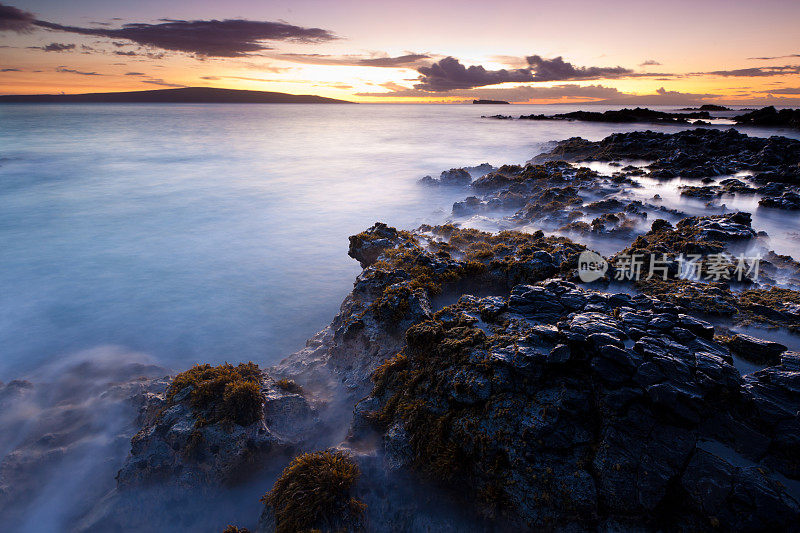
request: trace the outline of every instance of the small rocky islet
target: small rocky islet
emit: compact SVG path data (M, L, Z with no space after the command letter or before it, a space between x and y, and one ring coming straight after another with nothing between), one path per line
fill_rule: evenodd
M117 489L83 519L85 529L145 526L148 518L125 495L146 486L164 500L179 502L183 490L212 492L264 479L278 480L263 487L262 516L239 517L258 531L446 531L549 530L800 531L800 354L783 343L800 329L800 261L774 252L750 213L726 209L720 198L757 197L760 208L785 213L795 208L800 179L800 142L782 137L753 138L731 130L692 129L673 134L641 132L615 134L596 142L572 137L526 164L453 169L422 180L422 186L464 188L466 198L453 205L451 222L407 231L379 223L351 238L348 252L363 268L333 322L280 364L265 370L252 363L196 366L172 378L140 380L133 394L139 414L129 454L117 477ZM643 178L697 180L680 194L707 203L707 214L692 216L655 198L646 201L629 195ZM586 283L579 274L579 259L599 238L621 241L600 278ZM686 254L727 257L718 281L694 280L682 276L681 257ZM632 280L618 275L620 257L660 257L663 276ZM23 474L34 450L21 447L1 465L4 486ZM757 250L760 268L734 280L735 256ZM461 223L473 216L491 219L499 231L482 231ZM612 172L601 172L592 165L600 161ZM700 274L713 268L703 261Z

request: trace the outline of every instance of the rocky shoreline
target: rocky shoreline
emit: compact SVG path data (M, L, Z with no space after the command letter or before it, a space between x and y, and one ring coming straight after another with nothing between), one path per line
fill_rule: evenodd
M612 123L643 123L704 126L711 125L710 119L718 118L730 118L729 124L734 123L738 125L765 127L778 127L796 129L800 128L800 109L785 109L777 110L774 106L770 106L729 117L714 117L710 112L729 111L733 110L722 106L704 105L698 108L686 108L673 112L660 111L643 108L612 110L602 112L588 111L578 111L549 115L542 114L520 115L517 120L552 121L578 121ZM493 115L481 117L505 120L514 120L511 115Z
M774 252L750 213L727 210L718 198L758 198L759 207L780 213L800 207L800 142L781 137L753 138L734 131L695 129L673 134L649 132L618 133L596 142L572 137L524 165L482 166L447 170L438 178L424 177L422 186L463 187L466 197L452 206L452 223L404 231L379 223L351 238L348 252L363 269L332 323L275 367L262 369L251 363L195 367L174 377L139 380L133 395L138 424L115 490L82 517L78 530L112 530L145 520L129 496L145 488L164 498L219 491L266 479L261 516L238 517L257 531L356 531L637 530L800 531L800 354L770 335L747 333L753 325L790 335L800 329L800 261ZM643 176L655 180L690 179L680 194L708 202L708 214L691 217L677 206L629 197ZM588 282L581 278L581 259L596 243L612 238L621 242L598 278ZM0 466L1 486L10 487L30 471L30 448L22 447ZM658 256L660 275L635 279L623 276L624 257L643 256L642 272L651 272ZM723 273L714 281L686 278L682 257L701 254L698 274ZM476 216L491 218L501 231L486 232L457 223ZM736 256L759 253L759 271L737 272ZM11 383L0 389L0 401L25 386Z

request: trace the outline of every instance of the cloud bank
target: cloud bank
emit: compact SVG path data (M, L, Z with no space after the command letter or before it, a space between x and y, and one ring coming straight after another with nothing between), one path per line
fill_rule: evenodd
M429 66L424 66L417 69L420 74L419 83L415 85L416 89L431 92L446 92L458 89L467 89L511 82L521 83L528 82L562 81L575 80L608 79L636 75L631 69L620 67L578 67L564 60L561 56L551 59L546 59L538 55L525 57L528 67L516 69L487 70L481 65L466 67L456 58L449 56Z
M760 77L781 75L790 74L800 74L800 66L796 65L792 66L781 66L759 67L739 69L729 70L722 70L698 73L693 73L696 75L713 75L727 77Z
M66 68L66 67L61 66L56 68L56 71L62 73L68 73L86 76L101 76L102 74L95 72L78 71L78 70Z
M14 7L0 4L0 31L29 32L39 28L83 35L126 40L144 46L211 57L238 57L270 49L263 41L287 41L307 43L318 43L338 38L330 31L318 28L306 28L282 22L258 21L239 19L211 20L168 20L157 24L139 23L126 24L119 28L70 26L36 19L32 14Z
M760 57L751 57L747 59L754 60L771 60L789 58L800 58L800 54L789 54L787 55L778 56Z
M569 62L565 62L561 56L549 60L545 59L538 55L533 55L526 58L534 73L535 73L533 81L552 81L575 80L585 80L603 78L617 78L632 74L634 71L619 66L615 67L576 67Z
M35 16L31 13L24 11L12 6L7 6L0 3L0 31L11 31L19 33L29 33L34 29L34 25L36 21Z

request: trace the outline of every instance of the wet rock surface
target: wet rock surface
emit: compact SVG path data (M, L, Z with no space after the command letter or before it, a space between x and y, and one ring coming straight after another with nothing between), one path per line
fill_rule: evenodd
M759 204L760 206L789 210L800 210L800 194L791 191L789 192L784 192L779 196L765 196L760 199Z
M643 160L651 162L648 166L654 177L669 178L677 176L701 178L752 170L763 179L797 184L800 179L800 141L776 136L765 138L749 137L732 129L726 130L694 129L671 134L648 131L613 134L600 141L593 142L578 138L559 142L552 151L535 157L534 162L557 160L579 161L586 160L612 161L617 160Z
M777 110L774 106L769 106L761 109L752 111L744 114L735 116L734 119L738 124L758 126L777 127L800 128L800 109L785 109Z
M408 466L457 486L469 487L481 504L529 528L592 527L611 521L649 529L703 529L714 526L732 530L794 527L800 514L797 496L783 485L784 478L796 478L800 457L782 433L783 424L797 424L798 375L790 371L794 359L743 379L733 366L728 347L710 339L711 325L679 313L676 306L647 297L587 291L565 281L552 281L514 288L503 313L488 319L479 318L483 302L467 295L429 320L408 329L405 349L376 372L374 421L387 429L385 445L395 457L401 448ZM752 467L740 467L739 455L752 462Z
M737 334L730 340L728 344L731 350L746 358L773 365L781 363L781 354L787 351L787 347L779 343L761 339L749 335Z
M439 178L434 178L428 175L418 180L418 184L426 186L438 186L461 187L469 185L474 177L479 177L493 170L493 168L489 163L484 163L476 166L453 169L441 172Z
M130 455L117 476L118 487L122 488L158 482L189 488L211 485L228 485L240 482L255 474L271 458L291 455L301 448L307 435L313 432L315 413L312 403L304 396L303 391L264 375L255 381L257 389L256 412L251 419L237 420L226 418L216 420L206 411L198 410L192 399L197 387L191 384L176 391L174 386L163 394L151 395L142 409L142 429L132 438Z

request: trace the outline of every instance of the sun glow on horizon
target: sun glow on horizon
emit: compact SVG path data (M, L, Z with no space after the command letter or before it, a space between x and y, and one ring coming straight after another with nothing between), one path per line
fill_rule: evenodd
M94 18L61 22L57 8L34 15L47 21L47 31L35 25L20 32L0 29L0 94L112 92L195 86L310 94L365 103L455 103L487 98L520 103L611 103L647 105L708 102L796 105L800 102L800 50L796 50L794 15L800 16L800 5L787 7L778 21L746 3L726 3L727 11L715 14L733 29L740 28L737 40L723 47L707 45L727 34L721 26L679 16L680 9L664 10L655 18L630 3L617 1L617 17L603 19L608 28L598 28L596 7L587 2L580 12L549 4L536 11L525 4L499 0L495 11L482 17L428 5L425 22L438 30L422 34L407 22L417 20L420 11L397 5L390 19L367 20L374 7L348 19L328 7L296 5L288 32L317 32L318 40L267 38L271 25L287 22L265 22L264 36L240 37L230 31L207 39L223 48L218 55L206 49L192 25L204 18L223 25L236 14L224 15L225 8L176 3L174 19L149 8L128 10L126 20ZM232 4L252 13L247 19L275 20L267 8L236 0ZM569 20L569 25L559 33L557 25L536 24L536 44L532 44L525 13L532 20ZM124 23L142 21L147 35L117 33ZM158 33L171 22L186 26L185 30L170 28ZM500 13L515 14L494 26ZM78 11L83 0L77 0L69 11ZM24 5L17 6L20 11L34 17ZM756 29L767 27L771 31L754 33ZM702 13L707 7L695 6Z

